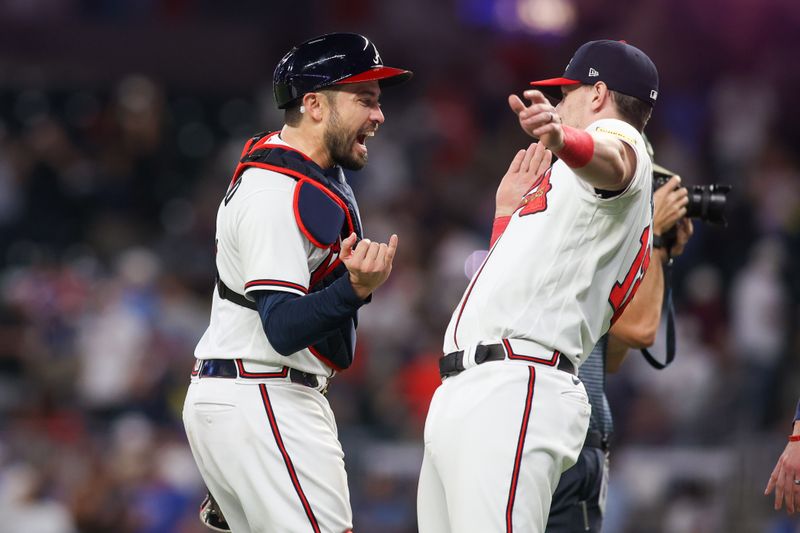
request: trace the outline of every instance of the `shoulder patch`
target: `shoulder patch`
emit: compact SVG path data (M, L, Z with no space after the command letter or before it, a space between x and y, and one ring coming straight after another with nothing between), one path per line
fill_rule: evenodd
M319 188L307 180L301 180L297 182L294 198L294 211L296 220L301 231L314 245L320 248L328 248L337 241L345 220L345 211L338 203Z

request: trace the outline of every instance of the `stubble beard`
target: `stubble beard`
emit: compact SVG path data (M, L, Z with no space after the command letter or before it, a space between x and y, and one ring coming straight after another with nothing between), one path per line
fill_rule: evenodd
M347 132L341 123L340 117L335 107L332 106L328 125L323 136L323 140L331 156L333 162L348 170L360 170L365 166L368 160L368 154L354 154L352 148L356 141L357 135Z

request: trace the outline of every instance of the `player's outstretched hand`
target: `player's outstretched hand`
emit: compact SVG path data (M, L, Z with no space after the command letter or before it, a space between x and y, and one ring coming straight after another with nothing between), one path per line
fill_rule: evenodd
M495 217L508 216L514 213L519 206L524 195L528 193L538 177L542 175L549 168L552 161L552 153L544 147L543 143L533 143L525 150L519 150L512 161L497 190L496 197L496 206Z
M555 108L548 100L542 92L537 90L526 90L522 95L532 103L528 106L515 94L510 95L508 100L511 108L517 115L522 129L529 135L540 140L550 150L557 152L563 147L564 139L562 121Z
M392 235L388 244L373 242L368 239L363 239L354 247L357 234L353 233L342 242L340 258L348 270L351 283L355 292L360 298L365 299L377 288L385 282L391 272L393 260L395 256L398 244L398 238L396 234Z
M786 504L786 510L788 514L792 514L796 511L800 510L800 485L795 484L795 480L800 478L800 442L789 442L779 459L769 479L768 484L765 490L765 495L769 495L774 489L775 493L775 497L774 510L780 510L784 501Z

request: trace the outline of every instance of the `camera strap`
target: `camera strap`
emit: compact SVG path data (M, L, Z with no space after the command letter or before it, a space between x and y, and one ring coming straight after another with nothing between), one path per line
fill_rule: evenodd
M653 367L660 370L665 368L671 364L675 357L675 337L674 308L672 294L672 259L671 257L663 267L664 271L665 295L665 305L667 312L667 327L666 332L667 336L666 343L666 357L663 363L659 361L646 349L641 349L641 352L647 362Z

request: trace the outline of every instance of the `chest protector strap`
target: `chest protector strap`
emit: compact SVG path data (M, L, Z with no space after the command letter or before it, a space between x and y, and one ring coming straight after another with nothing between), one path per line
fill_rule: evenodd
M363 237L358 208L353 192L346 180L341 167L337 166L330 169L323 169L302 153L288 146L268 143L271 133L263 133L255 136L246 143L239 163L236 168L224 200L225 206L231 201L241 183L243 173L249 168L259 168L283 174L297 180L293 200L293 209L298 228L315 247L338 252L338 238L344 239L354 231L359 239ZM256 309L256 305L244 296L228 288L216 274L216 283L219 296L249 309ZM316 285L325 277L332 276L340 262L336 260L314 276L311 285Z

